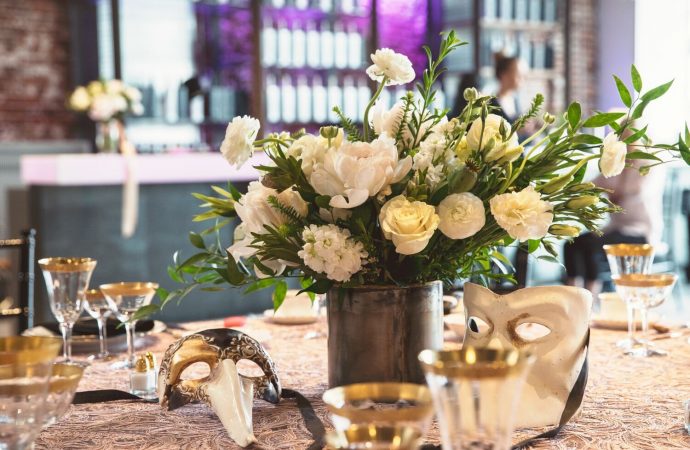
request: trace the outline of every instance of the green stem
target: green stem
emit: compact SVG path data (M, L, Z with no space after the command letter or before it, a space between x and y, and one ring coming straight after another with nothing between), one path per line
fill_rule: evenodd
M370 129L368 116L371 108L380 95L384 88L388 80L388 76L384 76L376 91L374 95L369 102L365 110L363 119L364 123L364 129L363 127L364 133L364 141L369 143L369 135Z

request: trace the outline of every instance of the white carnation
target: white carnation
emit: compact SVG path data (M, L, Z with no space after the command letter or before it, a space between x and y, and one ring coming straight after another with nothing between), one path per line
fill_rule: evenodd
M351 234L348 230L340 228L334 225L310 225L303 230L302 237L305 243L298 254L303 260L307 267L318 273L324 273L330 280L341 282L349 281L353 274L357 273L365 263L368 254L363 248L362 244L350 238Z
M470 193L464 193L452 194L445 198L439 205L437 210L440 218L439 229L443 234L452 239L463 239L472 236L482 229L485 224L485 209L482 200Z
M541 195L531 186L517 192L497 195L490 200L491 213L500 227L507 231L511 237L520 240L539 239L545 236L553 220L552 205L545 201L541 200Z
M415 77L415 73L409 58L390 49L386 48L376 50L371 56L373 64L367 68L366 72L373 81L382 82L385 76L387 79L386 85L394 85L405 84L413 81Z
M221 144L220 151L230 164L240 167L251 157L254 149L253 145L260 127L260 122L256 119L245 115L245 116L233 118L227 127L224 139Z
M611 131L605 138L603 142L601 155L599 163L599 167L602 174L607 178L619 175L623 170L625 166L627 151L627 147L625 143L619 140L615 133Z

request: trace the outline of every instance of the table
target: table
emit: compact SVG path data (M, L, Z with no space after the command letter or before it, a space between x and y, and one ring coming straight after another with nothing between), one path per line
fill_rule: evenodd
M667 358L641 359L623 356L615 344L625 333L593 329L591 337L590 376L581 414L568 425L557 439L540 443L532 448L579 449L655 449L690 448L690 437L684 430L682 401L690 398L690 376L687 371L690 363L690 346L684 337L661 340L656 344L672 352ZM231 441L216 416L205 405L189 405L171 412L164 411L156 404L121 401L108 403L72 406L67 415L57 424L42 432L36 443L36 449L233 449L239 447ZM254 317L241 329L261 341L267 349L276 364L283 387L296 389L311 401L319 417L330 427L326 411L320 398L327 385L327 369L325 323L295 326L275 325ZM253 411L255 435L260 443L254 449L305 449L312 442L293 400L284 400L278 406L256 399ZM108 388L127 390L127 371L109 371L106 364L96 363L87 369L79 390L103 389ZM142 343L159 356L176 337L168 333L145 337ZM189 330L215 328L222 326L220 320L185 324ZM314 331L322 333L320 337L305 340L305 335ZM437 442L437 432L433 429L427 441Z

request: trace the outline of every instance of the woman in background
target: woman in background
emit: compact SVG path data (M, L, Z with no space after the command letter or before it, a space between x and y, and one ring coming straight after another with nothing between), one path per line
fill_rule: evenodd
M495 98L492 98L491 105L500 108L493 113L501 116L511 123L521 114L518 96L518 91L522 84L525 70L524 65L518 57L510 56L506 56L500 52L494 54L495 64L495 76L499 86Z

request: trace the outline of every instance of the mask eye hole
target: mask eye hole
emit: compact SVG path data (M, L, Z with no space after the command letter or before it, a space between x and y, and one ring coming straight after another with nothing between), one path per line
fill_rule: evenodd
M195 362L184 369L184 370L180 375L180 380L197 380L209 376L210 372L210 368L208 364L204 362Z
M488 333L491 327L486 321L480 318L475 316L470 316L467 322L467 328L473 333L481 335Z
M515 328L515 332L523 341L530 342L540 339L549 335L552 331L548 327L538 323L527 322L519 325Z

